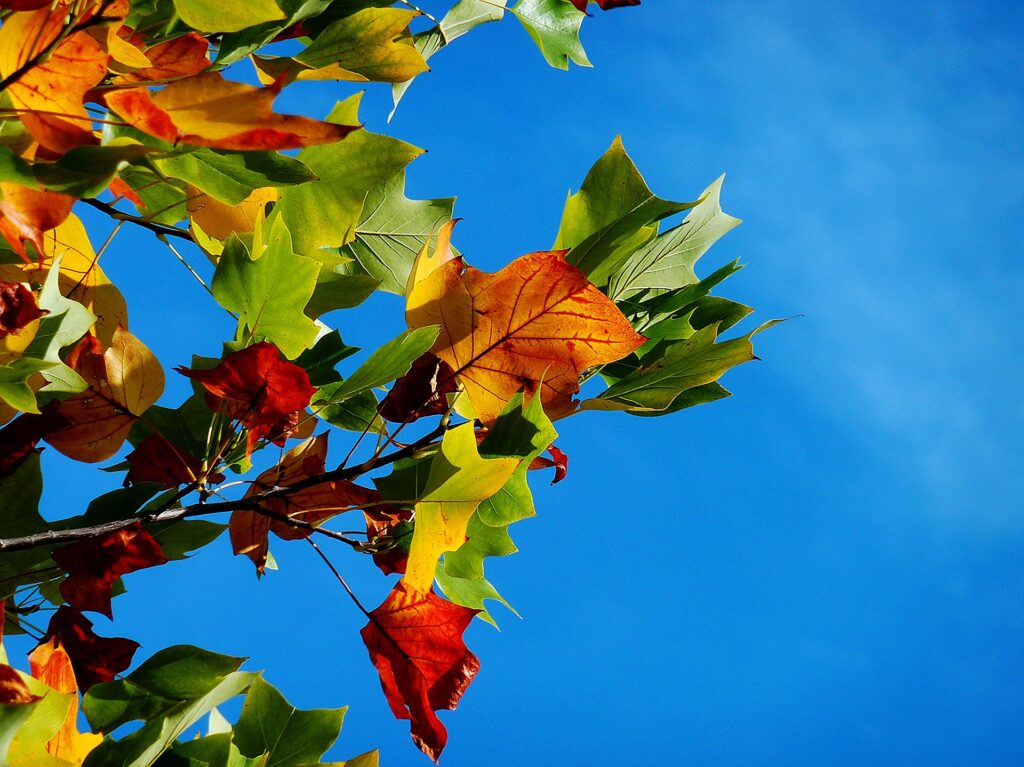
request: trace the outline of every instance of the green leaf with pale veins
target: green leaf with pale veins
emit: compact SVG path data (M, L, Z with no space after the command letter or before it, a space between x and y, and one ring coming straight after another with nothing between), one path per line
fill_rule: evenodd
M400 172L381 185L376 187L366 196L360 220L355 230L355 239L340 250L342 254L355 260L350 269L357 265L364 272L380 281L379 289L404 296L412 263L426 242L434 236L443 223L452 217L455 198L428 200L412 200L405 196L405 172Z
M700 257L722 236L740 224L741 220L724 213L720 206L720 196L724 175L710 185L701 195L698 202L680 225L656 237L638 249L624 261L609 281L608 295L615 301L643 290L663 291L682 287L697 281L694 266Z
M339 736L347 708L329 709L296 710L277 690L259 677L253 683L246 696L240 717L234 728L233 741L243 755L252 758L266 755L265 767L287 767L308 762L315 763Z
M556 68L566 70L570 61L580 66L591 67L590 63L579 39L579 31L586 14L578 10L567 0L520 0L519 4L510 9L520 21L537 45L548 64Z
M379 401L372 390L363 391L342 401L336 401L336 393L343 385L343 381L322 386L311 399L310 406L314 414L332 425L349 431L383 433L385 429L384 421L378 414Z
M435 581L442 592L451 602L480 611L476 616L497 628L497 623L486 607L485 600L491 600L499 602L519 618L518 612L501 596L490 582L483 578L466 579L453 576L448 573L442 561L438 563L435 575Z
M321 180L283 189L277 208L292 233L296 251L302 255L317 259L321 248L339 248L354 239L364 200L369 191L389 179L422 153L421 149L389 137L360 130L333 144L304 148L297 157L319 176ZM362 94L356 94L335 107L327 119L331 122L350 125L358 123L358 109Z
M579 190L567 200L554 249L570 249L567 260L581 269L596 286L603 287L629 256L643 246L657 234L657 222L668 216L694 207L698 202L678 203L662 199L653 194L625 150L620 137L616 137L611 146L590 170Z
M207 194L229 205L236 205L244 200L257 188L290 186L316 180L317 175L299 160L277 152L250 151L246 152L221 151L207 148L197 148L165 158L154 160L154 164L167 176L183 180Z
M318 327L303 311L313 293L320 268L319 262L294 254L292 247L292 239L283 218L275 216L266 226L269 230L265 247L254 259L236 236L227 241L213 278L211 289L216 300L226 309L238 314L242 335L273 342L291 360L311 346L318 333Z
M200 32L235 32L267 22L286 18L285 14L273 0L173 0L178 14L187 25Z

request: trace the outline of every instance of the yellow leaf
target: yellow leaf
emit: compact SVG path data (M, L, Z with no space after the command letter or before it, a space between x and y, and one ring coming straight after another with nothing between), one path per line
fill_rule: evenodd
M70 695L70 703L67 714L59 730L46 743L46 752L55 758L75 767L81 765L85 758L103 739L102 734L80 733L77 728L78 700L78 687L69 657L55 637L35 648L29 657L32 676L59 693Z
M254 190L245 200L234 206L221 202L189 185L187 189L186 205L191 221L199 226L205 234L218 240L224 240L234 233L241 234L254 232L257 220L267 204L278 200L278 191L276 187L267 187Z

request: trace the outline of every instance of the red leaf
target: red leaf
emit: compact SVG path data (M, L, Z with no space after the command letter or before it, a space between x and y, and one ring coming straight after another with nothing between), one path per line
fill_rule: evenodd
M251 453L259 439L266 438L281 446L295 424L295 416L306 407L315 391L304 369L282 358L276 346L267 342L262 342L230 354L212 370L201 370L178 367L178 372L202 384L207 391L207 404L211 409L238 420L248 429L247 452Z
M0 338L17 332L46 313L38 307L34 295L24 284L0 281Z
M398 525L409 520L412 515L410 511L388 506L379 506L372 509L364 509L368 541L391 534ZM371 558L384 575L405 573L408 557L408 546L403 547L398 546L373 554Z
M67 426L67 421L59 414L58 403L54 401L46 405L39 414L21 414L0 430L0 478L8 476L14 472L24 458L34 450L38 441L50 434Z
M112 681L115 675L130 667L133 655L140 645L132 640L118 637L112 638L98 636L92 630L92 623L78 610L62 605L52 617L42 642L56 637L70 658L78 685L83 692L95 684Z
M24 243L32 242L40 259L44 251L43 234L57 227L68 218L74 201L73 197L55 192L31 188L8 182L0 182L0 233L19 257L27 263L32 262L26 251Z
M443 414L449 409L446 394L455 393L458 389L455 373L445 361L428 352L416 360L406 374L396 380L390 391L381 404L379 414L388 420L398 423L410 422L424 416Z
M396 718L411 720L411 734L416 745L436 763L447 741L447 732L434 712L443 709L454 710L479 668L479 659L465 647L462 634L478 611L448 602L432 592L422 594L397 583L383 604L370 613L370 622L360 631L373 663L379 672L384 692Z
M554 485L561 481L567 476L568 464L568 456L562 451L553 445L548 445L547 452L552 456L550 459L539 456L532 461L528 470L532 470L555 467L555 474L551 484Z
M115 177L108 186L108 191L114 196L115 202L120 198L126 199L133 203L137 208L141 208L143 205L141 198L130 186L119 177Z
M138 447L125 457L130 465L126 478L127 483L152 482L160 483L169 489L195 481L203 469L201 463L197 458L175 446L162 436L154 433L146 437Z
M99 536L72 543L54 550L52 556L54 561L70 575L61 585L60 592L69 604L79 610L92 610L111 617L111 589L115 581L122 575L148 567L164 564L167 560L155 539L141 528L141 524L137 524Z
M608 10L621 7L636 6L640 4L641 0L595 0L602 10ZM574 6L582 12L586 12L587 8L588 0L571 0Z

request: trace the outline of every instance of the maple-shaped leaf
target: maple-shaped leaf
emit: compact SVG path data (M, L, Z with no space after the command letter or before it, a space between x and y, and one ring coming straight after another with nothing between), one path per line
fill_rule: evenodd
M279 92L274 88L261 88L226 80L218 73L203 73L172 82L156 94L143 87L112 91L105 95L106 104L134 128L173 144L183 143L222 149L243 150L282 150L336 142L357 129L359 125L342 125L294 115L284 115L273 112L272 104Z
M410 422L429 415L439 415L445 413L450 406L446 395L455 393L458 389L454 372L445 361L431 353L427 353L418 358L407 373L396 380L391 389L380 405L379 414L388 420L398 423Z
M0 338L17 333L45 313L38 306L34 295L24 284L0 281Z
M123 575L144 568L165 564L167 560L155 539L139 523L95 537L85 539L54 549L52 559L69 574L60 587L61 594L76 610L92 610L111 617L111 590L115 581Z
M385 695L396 717L411 720L411 734L416 745L436 763L447 742L447 731L434 712L443 709L454 710L479 668L479 660L465 645L462 635L477 611L448 602L430 591L422 594L400 582L393 588L385 602L369 614L370 621L360 632L379 673Z
M520 257L497 273L489 274L465 265L461 257L453 257L444 232L438 236L438 250L432 257L424 248L412 271L407 296L406 318L410 327L441 325L441 331L431 351L452 368L468 394L477 418L490 425L517 391L539 392L545 411L553 418L565 416L574 409L573 395L579 390L580 375L589 368L618 360L638 348L646 340L635 332L620 310L576 268L565 261L564 252L537 252Z
M28 264L32 265L44 254L44 234L60 225L68 218L74 201L73 197L56 192L32 188L16 183L0 182L0 233L18 256ZM32 243L36 251L35 258L30 258L24 243Z
M92 622L76 609L66 606L60 606L51 618L43 642L56 637L69 656L78 685L83 692L96 684L108 682L131 665L132 657L139 646L137 642L125 638L97 636L92 629Z
M336 515L363 505L377 503L381 498L376 492L347 481L333 481L320 483L285 495L266 499L260 502L265 509L276 514L311 524L320 524ZM308 537L309 531L255 511L237 510L230 517L229 528L233 549L236 554L243 554L252 560L261 575L265 568L268 551L268 534L271 530L282 539L293 540ZM253 482L246 495L246 499L277 487L285 487L323 473L325 469L328 436L326 433L298 445L286 454L279 464L264 472Z
M83 29L64 36L43 62L44 55L64 32L68 8L61 3L29 13L16 13L6 18L0 32L0 73L5 77L34 62L26 72L8 87L7 91L26 129L46 149L62 154L77 145L99 143L92 131L92 121L84 107L85 94L101 81L106 74L109 55L93 35ZM73 17L77 25L83 24L88 13Z
M511 10L521 23L534 41L550 66L566 70L570 61L579 66L590 67L590 63L579 38L579 30L586 15L565 0L521 0Z
M149 66L126 72L113 79L113 83L121 85L126 84L169 81L198 74L209 66L208 52L209 46L208 40L194 31L150 47L145 47L142 38L136 35L129 38L128 42L144 50Z
M109 458L121 447L133 422L160 398L164 387L164 374L159 362L149 349L134 336L121 327L114 334L111 346L106 350L95 336L85 336L68 355L67 364L83 378L87 385L85 390L60 402L59 413L70 425L46 436L47 441L61 453L76 460L94 463Z
M253 232L268 204L276 202L279 190L275 187L267 187L256 189L247 197L238 204L228 205L190 185L187 189L186 207L194 231L197 226L202 232L215 240L226 240L233 234L243 234ZM216 243L222 253L224 246L220 243Z
M307 406L316 390L310 383L308 374L303 368L284 359L275 345L267 342L260 342L244 349L229 354L214 369L202 370L178 367L177 371L201 384L207 390L207 403L210 409L236 419L248 430L247 449L250 453L260 439L266 438L277 444L283 444L288 432L294 427L294 417Z
M56 759L71 765L81 765L87 754L93 750L103 739L102 734L80 733L77 726L79 704L78 697L79 688L69 655L56 637L52 637L40 643L29 655L30 668L32 676L56 692L69 696L69 704L66 716L55 734L46 742L45 751Z
M124 480L129 483L152 482L160 484L169 489L195 481L202 471L202 466L199 459L173 444L161 435L154 433L147 436L125 459L131 465Z

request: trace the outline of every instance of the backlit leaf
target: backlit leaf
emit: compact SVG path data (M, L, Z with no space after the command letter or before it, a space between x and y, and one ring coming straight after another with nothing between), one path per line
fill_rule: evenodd
M569 60L577 65L587 67L591 66L579 38L579 30L585 15L566 0L520 0L511 10L516 16L536 43L548 64L559 69L568 69Z

